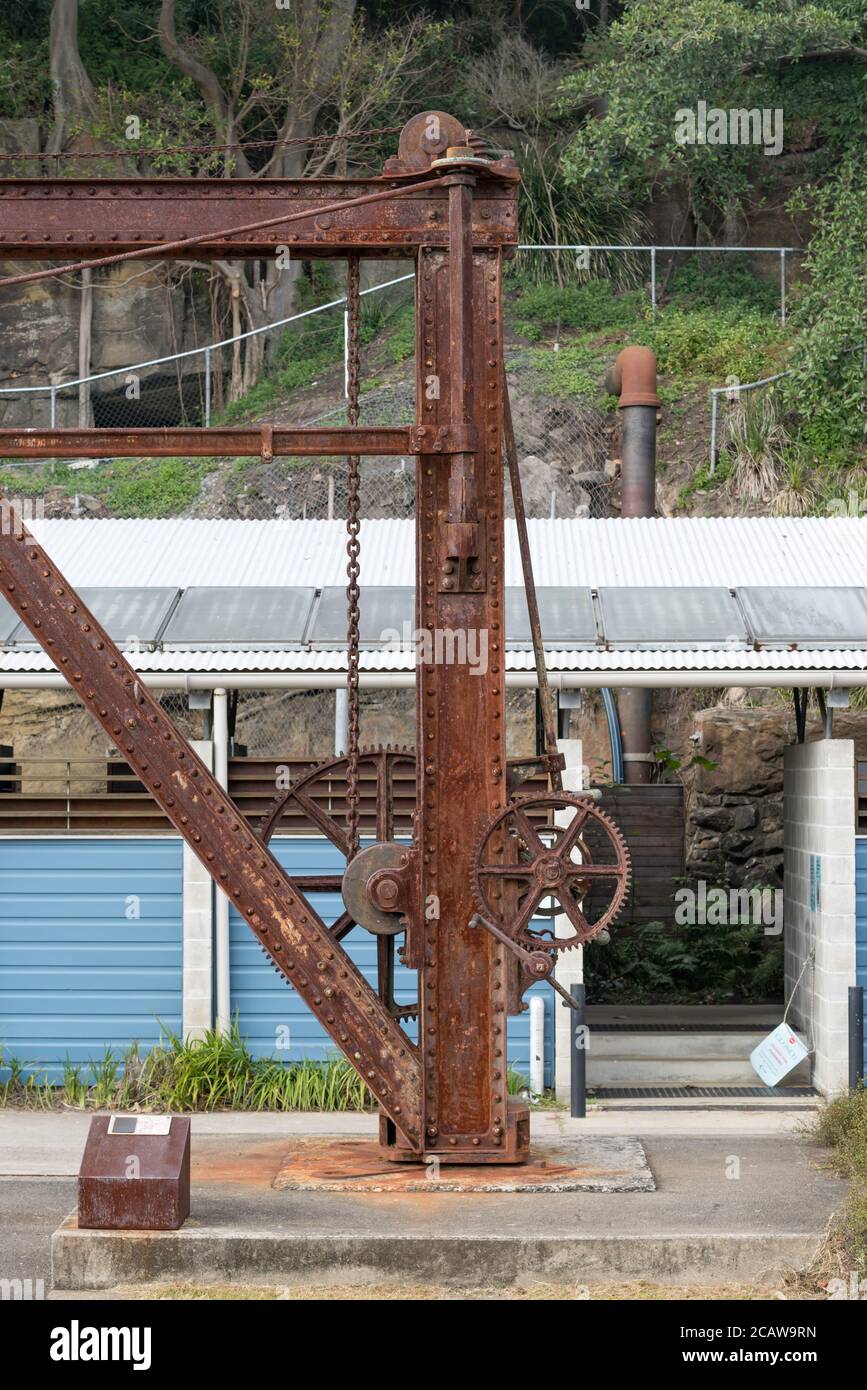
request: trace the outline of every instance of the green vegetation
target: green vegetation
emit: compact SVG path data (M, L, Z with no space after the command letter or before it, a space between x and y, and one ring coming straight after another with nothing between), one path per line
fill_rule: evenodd
M607 279L595 279L582 284L560 287L549 281L536 285L524 285L512 303L512 321L515 332L534 341L541 337L543 328L570 328L590 332L631 328L640 318L647 297L641 292L616 293L611 281Z
M121 1059L109 1050L86 1068L68 1063L59 1087L18 1060L0 1057L0 1067L9 1071L9 1078L0 1085L0 1104L33 1108L65 1107L189 1111L206 1111L219 1109L297 1111L369 1110L373 1103L366 1086L346 1061L337 1058L321 1063L306 1061L291 1063L253 1057L235 1022L228 1033L209 1032L201 1041L186 1042L170 1034L143 1056L136 1045Z
M121 1058L108 1049L86 1067L66 1062L62 1083L56 1084L25 1061L8 1056L0 1049L0 1071L9 1073L0 1084L0 1107L189 1111L201 1112L225 1109L252 1111L345 1111L373 1109L375 1102L363 1081L345 1059L337 1057L323 1061L283 1062L275 1058L254 1058L236 1020L225 1035L210 1030L200 1041L187 1042L169 1033L160 1044L143 1055L136 1044ZM527 1078L510 1066L507 1079L510 1094L517 1094L528 1087Z
M793 324L800 330L791 355L792 375L782 387L788 406L800 419L802 437L814 456L830 465L852 462L854 450L867 444L867 262L867 170L861 153L845 164L835 181L820 189L808 200L815 218L815 233L804 263L807 276L794 299Z
M102 463L92 470L73 470L61 460L36 468L16 467L13 460L6 460L7 468L0 470L0 493L7 496L35 497L44 495L49 488L61 488L70 498L83 494L97 498L112 515L131 518L173 516L183 513L197 499L203 478L217 466L216 460L204 458L165 458L161 459L116 459Z
M867 1090L863 1084L858 1089L839 1096L826 1105L820 1113L815 1136L823 1143L833 1148L835 1162L841 1174L849 1179L851 1185L841 1234L848 1263L843 1264L844 1269L855 1269L862 1277L867 1275Z
M727 924L707 928L655 922L617 928L608 944L588 951L585 958L585 977L589 994L596 1003L719 1003L760 1001L781 996L783 980L783 955L781 939L765 937L755 925Z

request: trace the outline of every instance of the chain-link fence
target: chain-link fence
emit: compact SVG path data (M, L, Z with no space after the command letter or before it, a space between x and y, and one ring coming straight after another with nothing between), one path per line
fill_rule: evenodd
M140 428L210 424L345 425L346 303L340 296L282 320L213 344L68 381L18 383L0 388L0 423L38 429L61 427ZM262 518L325 518L345 515L346 469L343 459L107 459L20 465L9 460L4 468L6 491L37 497L47 516L168 516ZM578 360L573 351L540 351L531 344L506 356L519 456L529 516L605 516L614 510L611 451L613 416L600 405L599 391L574 391L575 376L598 378L600 363ZM389 265L386 279L362 290L362 424L373 425L409 424L415 417L413 274L394 275ZM786 262L793 248L610 247L524 247L524 257L556 256L560 275L568 285L573 260L575 283L587 277L581 254L649 258L651 306L675 262L697 263L699 251L717 256L721 249L778 259L780 271L780 315L785 316ZM370 517L405 517L414 514L414 459L364 458L361 470L361 514ZM507 308L507 341L520 341L522 325ZM367 273L383 274L378 262ZM513 512L507 488L506 514Z
M9 691L0 718L0 791L58 800L143 790L128 765L82 702L69 691L54 689L47 691ZM326 761L341 751L335 690L313 689L305 690L241 690L231 706L232 756L249 759ZM361 747L415 747L415 690L364 688L360 692ZM507 752L510 757L531 757L536 750L536 700L532 689L509 689L506 694ZM192 708L186 692L164 692L159 701L185 739L199 740L211 737L210 716L206 709Z

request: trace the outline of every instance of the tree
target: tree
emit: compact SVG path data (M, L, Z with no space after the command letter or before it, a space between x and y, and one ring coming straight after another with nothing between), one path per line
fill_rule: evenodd
M49 57L53 94L54 118L53 130L47 145L47 151L52 154L60 153L70 136L78 132L95 113L95 99L93 86L80 57L78 41L79 0L53 0L50 23L49 44Z
M222 152L223 174L246 178L291 177L348 171L347 133L407 108L427 73L428 48L440 40L443 29L420 17L369 36L356 14L356 0L292 0L291 8L276 8L272 0L213 0L210 26L179 31L177 0L160 0L158 31L160 47L171 64L196 89L219 144L235 147ZM234 336L241 328L242 313L250 328L263 328L290 315L300 264L277 256L263 263L220 262L215 266L227 285ZM233 361L231 395L233 399L256 380L266 345L265 333L248 340L243 368L237 351ZM332 139L313 139L327 120ZM259 141L262 146L249 154L238 145Z
M825 175L850 147L862 146L867 132L863 98L865 12L861 0L821 0L796 5L788 0L684 0L673 6L666 0L627 0L621 15L586 49L586 59L563 85L567 100L591 87L600 99L602 113L583 122L565 156L564 174L567 181L623 191L635 199L649 201L664 187L679 184L686 189L687 217L696 237L725 225L732 235L774 176L775 163L758 144L678 139L678 117L703 103L720 110L783 110L786 155L796 153L809 179Z

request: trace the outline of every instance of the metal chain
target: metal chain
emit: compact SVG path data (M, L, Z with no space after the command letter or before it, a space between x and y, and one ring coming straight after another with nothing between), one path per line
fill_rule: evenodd
M347 460L348 469L347 486L347 612L348 616L347 643L348 762L347 779L347 815L348 861L353 858L359 848L359 756L360 734L359 682L360 604L359 576L360 572L360 456L350 456ZM356 253L348 256L347 313L348 324L347 341L347 408L348 424L353 427L359 424L360 359L359 323L360 301L360 258Z

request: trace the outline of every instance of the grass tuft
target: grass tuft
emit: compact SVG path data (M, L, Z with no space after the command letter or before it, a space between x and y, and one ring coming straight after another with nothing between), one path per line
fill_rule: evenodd
M309 1060L286 1063L274 1058L254 1058L236 1022L225 1035L210 1030L202 1039L188 1042L169 1033L160 1044L142 1056L136 1044L121 1058L109 1050L85 1069L66 1060L61 1085L53 1084L44 1073L29 1070L26 1062L0 1055L0 1070L9 1073L0 1086L0 1107L151 1110L182 1112L228 1109L252 1111L346 1111L371 1109L374 1101L367 1087L348 1062L336 1057L320 1063Z

